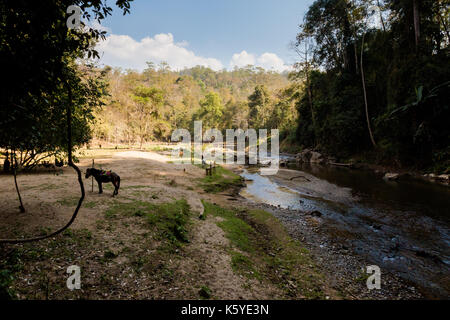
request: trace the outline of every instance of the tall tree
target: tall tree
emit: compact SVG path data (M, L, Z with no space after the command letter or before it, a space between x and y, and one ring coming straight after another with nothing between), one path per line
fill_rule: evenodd
M313 56L315 48L314 41L312 35L306 32L302 32L297 35L297 40L295 44L295 49L300 59L300 62L296 63L295 67L298 72L294 74L294 72L291 77L294 77L298 79L305 79L305 87L307 92L309 108L310 108L311 116L313 127L314 135L314 139L317 146L317 131L318 129L316 121L316 117L313 104L312 88L310 78L311 72L316 68Z
M413 7L414 25L415 39L416 51L420 50L419 49L420 39L420 21L419 2L421 0L413 0Z
M101 93L96 87L92 92L77 72L74 62L78 58L97 56L98 54L92 47L96 40L104 37L104 33L90 28L68 29L66 11L69 5L75 4L80 6L84 17L89 20L93 16L99 22L112 13L112 9L101 0L87 1L67 1L45 0L37 2L5 0L0 3L1 20L0 45L0 66L7 75L9 81L3 85L0 94L0 136L1 146L8 149L34 152L43 146L64 148L59 143L57 135L66 137L66 150L69 164L77 173L81 191L81 196L70 221L63 227L47 236L25 239L1 239L0 243L13 243L33 241L55 236L70 226L75 219L84 198L84 189L79 168L73 163L72 156L74 138L81 133L76 130L77 118L73 114L88 118L92 105ZM119 0L115 3L127 13L129 10L129 0ZM66 120L64 128L68 135L62 135L60 130L64 116ZM84 102L75 108L71 105L80 99ZM56 124L48 119L52 115L57 118ZM79 114L73 111L79 107ZM50 135L52 141L47 141Z
M134 91L132 96L134 103L134 108L132 112L135 126L136 133L140 140L140 150L142 147L144 140L151 138L153 131L152 125L154 124L154 120L159 118L159 109L162 105L164 100L162 90L150 87L138 86Z
M222 118L224 111L224 107L220 97L217 93L213 92L209 92L200 102L200 108L197 113L196 118L203 121L203 128L221 129L220 125L222 122Z
M254 129L263 128L269 116L268 112L270 101L270 96L267 87L264 85L257 85L253 93L248 97L249 115L249 126Z
M372 142L373 147L376 147L376 143L373 134L371 126L368 107L368 103L366 86L366 82L364 72L364 59L363 61L364 53L364 43L365 35L364 33L362 37L361 52L361 57L360 61L361 73L362 83L364 98L365 110L367 126L371 142Z

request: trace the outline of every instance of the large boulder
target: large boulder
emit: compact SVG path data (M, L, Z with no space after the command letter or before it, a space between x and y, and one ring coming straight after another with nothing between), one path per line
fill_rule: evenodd
M311 155L311 150L309 149L304 149L304 150L296 155L296 158L297 162L301 162L308 163L310 161Z
M325 163L326 161L325 157L324 157L321 153L313 151L309 149L306 149L296 155L296 160L297 162L310 163Z

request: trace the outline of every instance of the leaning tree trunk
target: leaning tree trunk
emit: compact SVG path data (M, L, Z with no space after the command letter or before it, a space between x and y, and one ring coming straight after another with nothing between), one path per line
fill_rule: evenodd
M366 88L364 72L363 61L364 44L365 32L362 37L361 58L360 62L361 66L360 65L362 79L362 83L364 95L365 109L367 125L371 141L373 146L376 147L376 143L374 139L370 123L370 121L368 109L368 105Z
M13 152L14 156L12 157L13 163L13 173L16 191L17 193L20 205L19 208L21 213L23 213L26 211L24 207L18 185L17 180L17 172L18 164L16 156L15 151Z

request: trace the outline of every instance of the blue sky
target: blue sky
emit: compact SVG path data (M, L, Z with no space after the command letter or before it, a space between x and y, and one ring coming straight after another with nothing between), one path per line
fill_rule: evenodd
M295 55L289 47L290 42L294 41L304 14L313 0L157 0L137 0L132 3L131 14L124 16L116 9L112 17L108 17L102 25L110 32L106 42L99 45L99 49L103 54L102 63L128 68L143 69L146 60L158 63L164 59L175 69L201 64L216 69L242 66L248 63L279 71L283 70L295 61Z

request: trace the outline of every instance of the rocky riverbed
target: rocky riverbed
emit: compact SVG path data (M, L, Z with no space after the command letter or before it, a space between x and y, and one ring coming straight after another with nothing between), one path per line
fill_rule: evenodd
M381 290L368 290L366 283L366 267L373 264L362 256L353 254L350 248L334 242L330 237L330 235L321 229L321 218L312 216L308 213L297 210L279 208L271 205L259 203L258 204L246 199L248 206L263 209L271 213L281 221L293 238L299 240L311 253L322 274L324 274L331 288L335 290L345 299L378 299L382 300L403 299L422 299L424 298L419 289L411 283L388 271L382 269L381 284Z
M331 283L348 291L350 296L380 298L448 298L449 286L449 230L447 216L441 209L448 210L446 187L401 184L374 178L372 173L355 171L343 168L332 175L326 174L326 166L307 171L281 169L277 175L266 177L261 176L255 171L244 170L241 174L247 181L247 187L240 193L248 201L269 210L282 221L291 234L297 239L305 243L317 257L318 263L329 277ZM384 285L380 291L368 291L365 285L365 274L361 269L372 264L379 265L382 269ZM375 185L367 185L369 181L376 181ZM434 206L427 201L434 200Z

